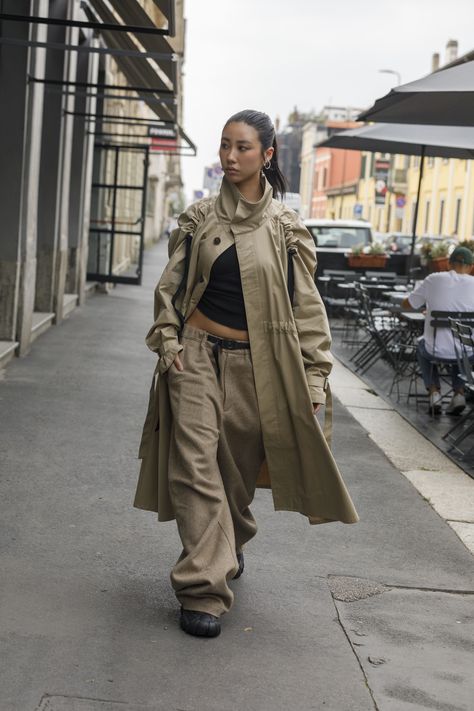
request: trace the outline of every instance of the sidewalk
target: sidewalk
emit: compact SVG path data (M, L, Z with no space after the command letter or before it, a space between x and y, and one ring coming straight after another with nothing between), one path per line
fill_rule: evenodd
M237 604L223 620L222 636L212 641L188 637L177 628L177 606L168 581L169 570L180 551L174 523L158 524L153 514L131 508L139 465L135 457L155 358L142 344L151 320L153 287L166 260L166 243L146 254L144 287L119 286L107 296L95 295L59 329L52 329L36 343L30 357L10 363L0 384L1 540L0 563L2 572L1 635L4 661L0 671L0 711L310 711L414 711L418 709L469 711L474 691L472 680L472 556L462 541L401 472L407 445L396 437L398 452L389 459L354 417L356 409L376 420L360 392L349 409L336 402L334 451L362 519L356 526L333 524L310 527L300 515L272 511L270 492L258 491L253 509L260 527L258 537L247 547L245 576L233 583ZM409 441L410 453L417 453L423 436ZM334 387L342 398L343 376Z

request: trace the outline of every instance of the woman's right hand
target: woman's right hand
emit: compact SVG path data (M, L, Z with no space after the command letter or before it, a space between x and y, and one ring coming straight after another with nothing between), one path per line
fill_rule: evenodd
M182 372L184 369L184 367L179 354L177 354L174 360L172 365L179 371Z

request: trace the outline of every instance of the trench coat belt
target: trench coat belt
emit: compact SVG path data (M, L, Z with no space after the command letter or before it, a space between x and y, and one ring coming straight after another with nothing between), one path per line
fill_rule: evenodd
M213 344L212 351L216 365L217 375L220 376L219 351L220 349L231 350L243 349L250 350L250 343L247 341L239 341L217 337L209 334L206 339Z

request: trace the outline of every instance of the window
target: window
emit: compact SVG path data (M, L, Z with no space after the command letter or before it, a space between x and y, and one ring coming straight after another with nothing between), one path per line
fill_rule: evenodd
M438 234L442 235L443 229L444 215L445 201L446 200L442 199L440 201L439 223L438 230Z
M425 204L425 218L424 233L428 233L429 222L430 210L430 202L428 199Z
M325 188L327 183L327 169L326 166L323 170L323 182L322 187Z
M458 197L456 200L455 219L454 232L457 236L458 235L460 223L461 208L462 202L462 198Z

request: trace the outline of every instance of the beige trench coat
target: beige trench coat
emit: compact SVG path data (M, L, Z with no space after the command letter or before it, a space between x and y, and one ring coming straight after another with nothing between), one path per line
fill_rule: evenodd
M220 254L235 242L240 268L265 452L275 510L287 510L303 513L313 523L336 521L355 523L358 517L323 433L313 413L312 403L325 403L328 376L332 366L329 329L326 312L313 278L316 265L314 242L296 214L272 198L272 188L266 179L263 198L257 203L247 202L235 187L224 178L219 196L202 200L192 205L178 220L179 228L172 233L169 246L170 258L155 291L155 321L146 338L147 347L159 354L139 454L142 460L134 507L157 512L160 521L172 520L174 516L168 488L168 458L172 419L169 402L166 371L182 348L178 340L179 320L171 301L182 279L184 269L187 233L193 234L187 284L176 304L186 319L196 307L207 285L213 263ZM294 278L294 298L292 307L287 288L288 248L293 250Z

